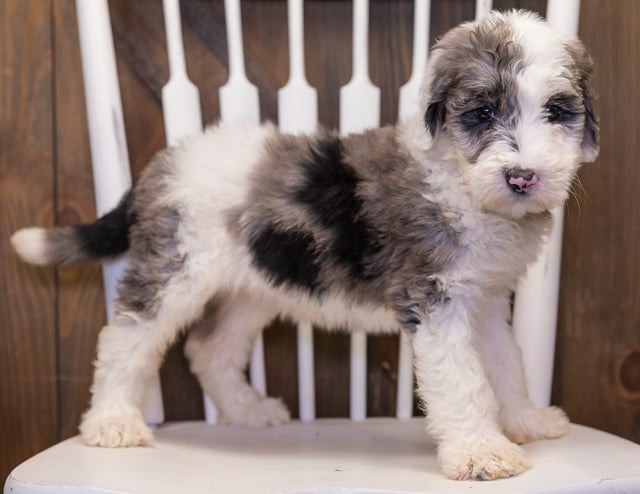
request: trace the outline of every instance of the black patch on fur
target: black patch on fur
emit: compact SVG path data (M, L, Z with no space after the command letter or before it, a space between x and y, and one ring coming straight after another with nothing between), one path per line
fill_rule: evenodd
M276 286L285 284L304 287L315 293L318 289L319 268L315 254L315 243L312 236L299 230L285 230L279 229L274 225L268 225L250 240L249 244L253 257L253 261L256 266L266 272Z
M417 327L421 322L421 304L413 299L409 293L409 290L405 288L395 300L395 309L398 321L405 332L413 334L417 331Z
M425 115L425 123L435 137L437 130L445 126L468 160L473 163L490 142L505 135L507 130L515 128L519 114L517 100L517 73L527 65L521 47L514 41L510 26L503 19L493 22L481 23L473 27L455 28L438 42L433 50L442 52L433 65L433 76L430 88L431 99ZM485 106L491 107L494 113L492 119L486 121L476 118L476 111Z
M585 124L583 146L596 149L599 143L598 137L599 129L598 119L595 115L593 104L593 100L591 96L585 96L584 100L585 116ZM586 88L583 92L587 93Z
M125 252L129 249L129 230L136 220L135 215L132 211L133 194L130 189L123 197L115 208L91 224L85 224L74 226L75 236L82 252L94 258L114 257Z
M407 332L411 334L417 332L417 327L428 313L438 309L449 303L451 299L447 291L444 278L436 275L425 277L416 281L414 285L410 287L404 287L394 301L395 309L401 327Z
M362 200L356 195L359 178L356 173L343 159L343 148L340 139L334 135L317 141L311 149L311 159L302 163L306 173L306 183L295 193L295 200L307 207L317 221L334 235L330 251L337 264L347 268L351 276L359 280L369 280L376 277L376 273L367 267L367 259L379 252L381 247L367 222L362 217Z
M155 304L158 292L163 286L147 276L146 270L141 265L128 268L118 288L118 303L121 309L139 314L147 314L152 317L155 312Z
M583 142L583 149L597 153L599 145L599 123L593 107L593 102L595 98L595 94L591 84L594 68L593 61L580 41L575 40L566 44L566 48L573 60L578 76L577 82L578 88L582 94L585 114Z
M156 314L161 292L175 274L183 268L187 255L179 252L177 234L181 219L179 211L169 208L159 210L149 217L141 218L131 229L132 246L128 255L129 266L122 280L118 286L118 303L121 310L132 311L147 317L152 317Z
M446 109L444 99L439 101L434 101L429 104L425 113L425 124L426 128L431 132L432 137L436 135L437 130L443 126L446 118Z
M558 94L551 98L545 105L545 111L547 120L551 123L561 124L566 126L570 126L577 120L579 115L583 113L582 101L578 96L570 94Z
M487 109L492 112L496 111L492 107L485 105L463 113L457 118L463 128L468 132L482 134L492 127L494 120L493 113L490 118L488 118L483 116L483 112Z

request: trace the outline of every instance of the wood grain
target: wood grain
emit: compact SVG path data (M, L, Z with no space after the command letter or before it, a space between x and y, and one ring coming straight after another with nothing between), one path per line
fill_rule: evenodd
M56 109L54 122L56 175L56 224L63 226L94 221L96 213L86 115L75 9L73 2L52 2L53 50L54 60L53 101ZM106 321L101 269L98 265L58 267L57 300L59 405L60 417L58 436L64 438L76 435L81 414L87 407L98 331Z
M640 197L636 191L640 180L640 124L638 120L640 72L640 4L633 0L622 0L611 3L587 0L582 2L581 35L596 61L595 89L599 95L596 105L600 115L601 131L601 150L597 163L585 165L580 173L584 199L568 203L565 225L557 359L554 400L563 405L574 421L604 429L640 442L640 400L636 394L626 392L622 379L627 380L627 386L633 386L633 360L626 360L640 345Z
M37 268L21 263L9 245L9 237L16 229L31 225L51 226L53 222L54 189L52 79L50 3L34 0L0 2L0 203L0 445L0 478L4 479L13 466L57 440L57 390L55 304L55 271L51 268ZM22 36L29 32L28 43Z
M134 180L154 154L166 146L161 107L161 88L168 79L168 65L161 3L154 0L137 0L133 2L123 0L109 1L111 17L126 134L132 173Z

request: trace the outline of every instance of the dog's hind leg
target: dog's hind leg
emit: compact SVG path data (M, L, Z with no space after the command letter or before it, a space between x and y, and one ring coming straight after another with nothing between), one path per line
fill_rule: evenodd
M559 437L567 433L569 421L563 410L556 407L537 409L528 396L526 382L521 353L513 337L508 321L510 317L509 290L505 290L490 296L486 296L481 315L479 337L479 346L487 374L499 404L499 421L506 435L515 442L524 443L540 439Z
M80 427L81 435L87 444L100 446L115 447L143 445L152 443L152 434L144 422L140 409L146 383L157 372L165 352L180 330L199 316L210 294L209 287L199 278L182 273L160 289L158 296L153 303L157 308L145 307L138 310L124 306L124 299L117 304L115 318L111 324L103 328L99 336L91 403L90 409L85 413ZM120 292L126 294L127 290L153 290L153 284L134 268L125 277L120 286Z
M181 328L199 316L202 307L207 300L204 296L198 303L194 280L187 288L183 279L180 284L165 290L161 308L154 317L138 312L117 310L113 322L103 328L99 336L90 409L83 416L80 431L85 442L90 445L113 447L144 445L152 442L152 435L145 423L139 408L144 395L145 386L151 376L157 372L165 352Z
M145 423L139 408L143 397L145 383L159 365L164 344L160 344L161 349L149 348L162 342L156 341L152 344L148 340L154 338L155 329L149 324L142 323L126 316L117 315L112 323L102 329L99 336L93 383L91 388L92 396L89 410L84 414L80 426L80 433L85 443L92 446L117 447L139 446L150 444L153 440L153 435Z
M157 372L166 349L181 329L198 317L220 281L214 275L202 276L202 269L209 262L208 258L189 255L179 236L180 217L175 210L158 210L138 224L132 232L133 241L129 254L129 266L118 287L118 296L114 308L114 320L102 330L99 336L90 408L83 417L80 429L84 441L91 445L114 447L144 445L152 441L152 434L144 422L140 408L147 380Z
M185 346L185 353L189 359L192 372L197 376L202 388L215 404L220 412L222 422L253 427L261 427L289 422L289 412L280 399L264 397L247 383L245 373L254 340L260 332L277 314L262 303L247 297L237 295L223 300L215 312L215 325L213 329L202 328L191 332Z

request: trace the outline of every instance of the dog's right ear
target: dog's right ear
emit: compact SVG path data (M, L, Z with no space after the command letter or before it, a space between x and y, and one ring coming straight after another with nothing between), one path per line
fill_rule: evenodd
M446 104L447 94L452 81L451 70L446 70L446 64L436 53L437 46L432 52L435 56L431 63L430 70L432 75L429 79L427 93L428 94L427 101L428 101L424 117L425 126L430 132L433 138L444 125L446 120Z
M444 124L446 116L445 98L435 100L431 100L428 104L424 118L426 128L430 131L433 138L437 132Z

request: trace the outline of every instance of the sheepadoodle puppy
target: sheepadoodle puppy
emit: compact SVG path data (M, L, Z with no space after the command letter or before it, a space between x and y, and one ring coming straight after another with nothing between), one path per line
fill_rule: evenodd
M179 332L200 316L206 303L214 299L217 310L215 331L190 336L186 349L194 373L223 416L231 423L258 426L283 423L290 417L281 401L262 396L249 386L244 375L254 337L274 318L280 315L326 327L375 332L405 331L412 341L419 396L427 412L426 429L437 440L439 461L445 474L452 479L493 479L518 474L530 466L524 452L516 443L562 436L569 421L559 408L536 409L528 399L520 356L509 329L510 294L529 263L535 260L551 225L550 209L564 204L580 163L596 159L598 124L592 109L592 62L579 41L556 33L539 16L512 10L459 26L445 35L432 50L420 108L409 122L344 137L324 130L313 136L282 135L273 125L213 125L200 134L157 154L117 207L94 223L68 228L18 230L11 240L22 259L35 264L64 264L127 255L130 267L119 284L114 321L100 331L90 407L79 428L86 444L111 447L146 445L153 439L139 409L145 381L157 371L164 353Z

